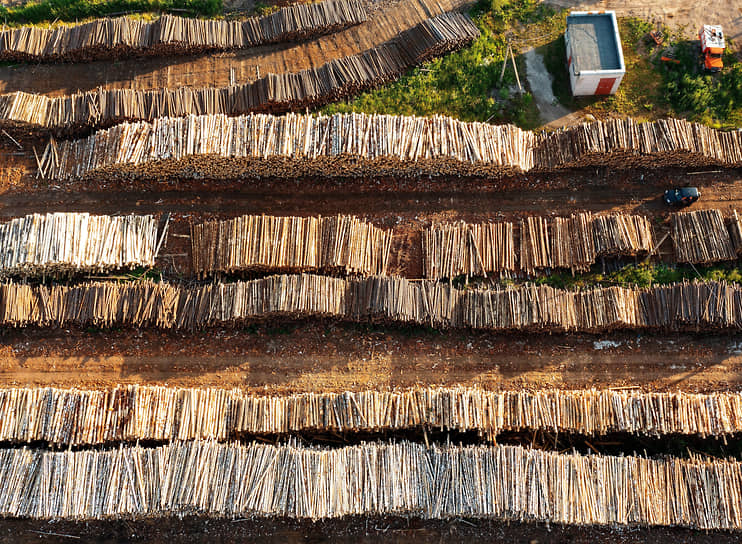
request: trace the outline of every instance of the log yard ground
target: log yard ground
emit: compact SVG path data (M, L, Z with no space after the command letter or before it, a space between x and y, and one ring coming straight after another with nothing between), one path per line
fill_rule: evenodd
M0 34L0 542L460 542L738 542L742 533L742 78L740 7L727 1L707 9L664 2L349 0L261 3L206 0L70 2L0 2L5 24ZM627 71L617 95L572 98L563 35L569 10L616 10ZM704 73L694 31L700 24L722 24L728 39L721 73ZM667 205L664 191L696 186L701 197L686 209ZM562 118L545 117L542 92L528 81L553 82L547 95ZM528 78L534 59L549 73Z

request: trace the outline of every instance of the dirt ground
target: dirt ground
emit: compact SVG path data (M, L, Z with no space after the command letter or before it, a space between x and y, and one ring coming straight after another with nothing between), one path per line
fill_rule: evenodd
M728 38L737 41L742 35L742 7L738 0L714 0L710 2L690 2L679 0L544 0L548 3L559 7L582 11L614 10L619 17L632 16L659 22L674 29L682 29L688 38L696 38L700 26L704 24L721 24Z
M637 387L648 390L701 392L742 389L742 344L737 337L682 334L656 335L624 333L605 335L500 335L483 332L449 331L438 332L416 328L393 329L328 322L284 323L237 329L221 329L183 333L148 330L8 330L0 332L0 386L34 385L89 388L135 383L181 386L237 387L259 392L281 393L406 388L417 386L478 386L488 389L553 388L567 389L623 387Z

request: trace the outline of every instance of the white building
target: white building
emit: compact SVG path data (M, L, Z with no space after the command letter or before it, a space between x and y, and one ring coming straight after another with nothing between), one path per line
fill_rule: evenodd
M615 12L607 11L605 12L571 12L567 19L567 29L565 35L566 51L572 91L574 96L599 95L608 95L616 92L625 73L625 67L620 37Z

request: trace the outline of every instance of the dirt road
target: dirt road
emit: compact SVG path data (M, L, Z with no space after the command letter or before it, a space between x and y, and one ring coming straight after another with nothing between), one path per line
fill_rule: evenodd
M420 385L475 385L493 389L610 387L631 386L660 390L705 391L742 388L742 342L728 336L614 334L608 335L504 335L465 331L433 332L420 329L389 330L323 322L179 333L153 331L5 330L0 337L0 385L54 385L64 387L91 387L124 383L148 383L190 386L244 387L258 392L333 391L405 387Z

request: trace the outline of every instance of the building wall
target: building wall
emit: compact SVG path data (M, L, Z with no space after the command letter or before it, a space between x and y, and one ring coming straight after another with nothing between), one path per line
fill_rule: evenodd
M624 75L624 71L611 71L589 72L582 72L577 76L571 66L569 68L571 89L574 96L587 96L596 95L602 79L615 78L615 80L611 86L609 92L600 94L614 94L618 89Z

